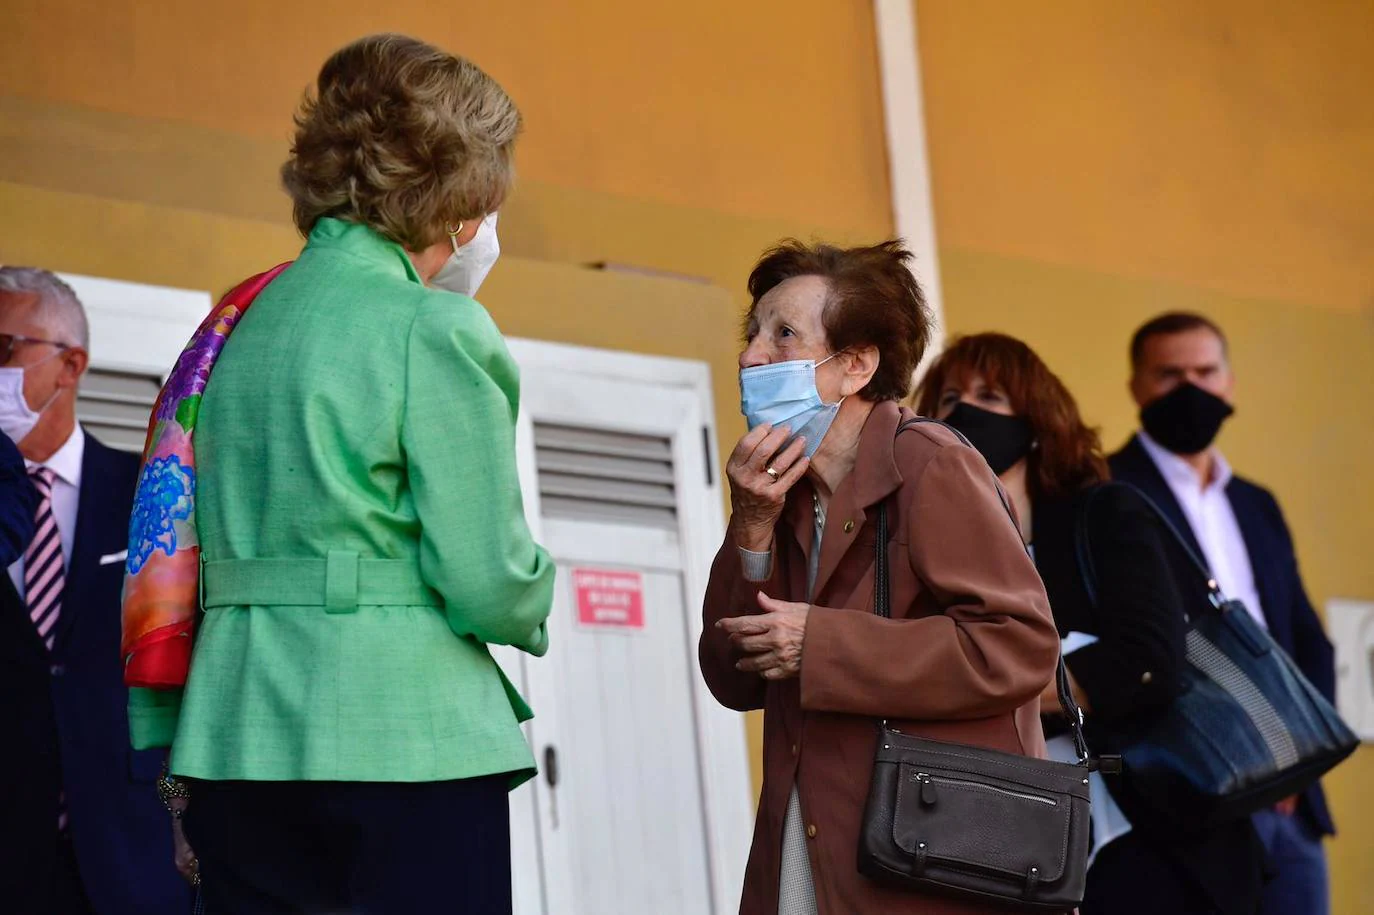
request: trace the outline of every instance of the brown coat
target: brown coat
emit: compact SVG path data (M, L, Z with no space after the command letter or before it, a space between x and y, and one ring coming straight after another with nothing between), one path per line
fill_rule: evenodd
M755 595L760 590L778 599L804 601L813 526L812 489L805 478L793 488L776 529L771 579L760 584L744 580L734 540L729 533L714 562L705 600L700 659L706 682L720 703L735 710L764 709L764 779L740 915L776 915L784 816L793 783L798 785L820 915L959 915L995 911L984 906L883 888L859 874L855 866L859 828L869 783L878 717L909 733L1043 757L1038 695L1053 675L1059 643L1042 583L994 489L994 478L982 458L942 427L925 423L894 436L899 423L914 414L889 402L875 406L861 433L856 464L830 500L812 608L809 612L799 678L769 683L734 668L737 657L714 623L721 618L759 611ZM876 509L884 499L889 505L892 620L872 614Z

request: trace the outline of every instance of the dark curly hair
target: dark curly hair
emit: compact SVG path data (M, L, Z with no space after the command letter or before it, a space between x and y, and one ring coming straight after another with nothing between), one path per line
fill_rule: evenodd
M969 375L978 374L989 386L1004 390L1015 414L1029 420L1037 446L1028 457L1028 483L1033 496L1057 496L1109 478L1098 431L1086 425L1069 390L1030 347L1016 338L996 332L959 337L931 366L918 387L915 409L924 416L938 416L942 393L951 387L962 388Z
M471 62L412 38L384 33L361 39L332 54L319 73L316 96L306 96L295 118L296 129L290 157L281 170L283 185L293 201L294 220L301 233L308 236L320 217L333 217L365 224L411 251L419 251L441 240L449 224L481 218L500 207L513 181L513 144L521 128L521 114L501 86Z
M823 244L807 245L795 239L786 239L763 255L750 275L747 287L753 301L744 321L747 327L752 321L756 305L767 292L790 278L811 275L825 279L829 285L822 321L832 352L858 346L875 346L879 352L879 364L872 378L857 396L872 402L904 399L910 392L914 374L931 338L932 320L923 291L908 265L914 255L898 240L889 240L873 246L841 248Z

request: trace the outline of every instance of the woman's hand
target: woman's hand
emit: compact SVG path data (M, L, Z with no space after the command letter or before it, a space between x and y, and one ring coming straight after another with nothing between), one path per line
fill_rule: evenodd
M757 553L771 550L774 526L781 513L787 493L809 468L809 459L803 456L806 441L799 437L779 454L790 433L787 426L774 427L764 424L744 434L727 460L726 473L730 485L732 509L731 521L737 546Z
M198 886L200 882L199 862L196 856L185 836L181 817L189 803L189 799L177 798L170 801L173 812L172 825L174 845L174 863L179 874L192 886Z
M764 613L723 619L717 622L717 627L727 632L732 646L746 655L736 665L738 670L757 673L765 680L780 680L799 676L807 620L810 604L776 600L759 591L758 602Z

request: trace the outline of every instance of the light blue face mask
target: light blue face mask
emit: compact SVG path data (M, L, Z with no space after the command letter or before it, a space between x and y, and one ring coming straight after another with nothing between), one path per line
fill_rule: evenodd
M805 438L805 457L812 458L833 421L844 398L832 404L824 403L815 384L815 369L836 356L832 354L818 363L812 360L795 360L747 368L740 370L741 409L751 430L762 424L790 426L791 434L785 446L800 435Z

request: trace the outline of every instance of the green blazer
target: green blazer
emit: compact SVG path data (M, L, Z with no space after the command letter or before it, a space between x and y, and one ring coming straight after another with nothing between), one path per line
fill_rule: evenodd
M472 299L424 286L403 249L361 225L323 218L297 260L262 292L229 338L205 391L195 435L198 476L196 530L202 550L203 613L185 692L130 690L130 726L135 747L172 746L171 771L201 779L385 781L447 780L510 772L513 786L534 773L534 761L518 724L533 714L489 655L488 644L513 645L538 656L545 652L555 569L525 524L514 458L519 372L488 312Z

